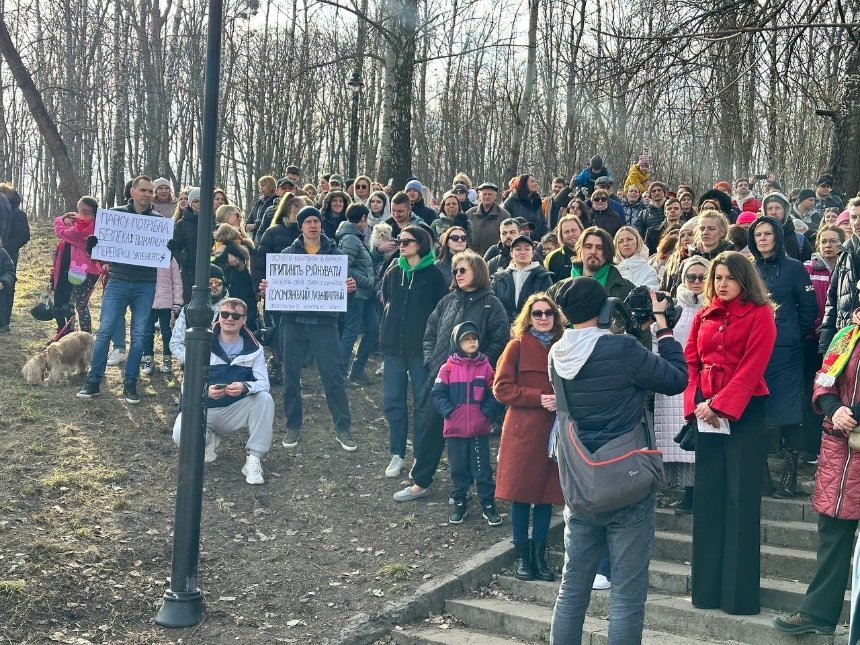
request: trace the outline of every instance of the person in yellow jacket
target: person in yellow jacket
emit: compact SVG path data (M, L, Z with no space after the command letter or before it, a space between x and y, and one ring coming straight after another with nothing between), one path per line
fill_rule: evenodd
M629 186L634 185L638 187L640 192L644 193L646 188L646 183L649 179L651 175L650 164L650 160L649 156L645 154L641 154L637 162L630 167L628 174L623 186L625 193Z

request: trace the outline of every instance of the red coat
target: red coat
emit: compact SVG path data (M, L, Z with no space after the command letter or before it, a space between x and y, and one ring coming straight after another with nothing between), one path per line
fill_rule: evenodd
M834 430L831 419L827 416L823 423L823 430L813 496L813 509L818 513L843 520L860 520L860 453L849 449L848 438L840 432ZM823 410L818 406L818 399L825 394L836 394L844 405L850 406L860 401L860 385L858 385L858 372L860 368L860 347L856 347L845 368L833 387L825 387L815 383L813 393L813 403L816 413L822 414Z
M705 399L713 398L711 408L731 421L737 421L742 415L751 397L770 394L764 379L764 373L770 359L776 337L776 329L773 310L768 306L742 302L737 298L725 303L715 296L710 304L696 314L685 349L688 368L688 384L684 394L684 417L692 418L696 405L695 401L696 389L700 389Z
M499 448L495 497L512 501L539 504L564 504L564 498L561 490L557 464L547 457L548 439L556 415L541 407L540 394L554 394L548 375L548 358L549 348L545 348L537 339L527 332L523 337L509 342L498 362L494 390L495 397L500 402L509 406L505 416Z

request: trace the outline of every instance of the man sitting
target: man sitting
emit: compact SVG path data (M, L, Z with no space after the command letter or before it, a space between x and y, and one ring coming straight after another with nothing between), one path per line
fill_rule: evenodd
M269 391L268 376L263 349L245 325L247 311L246 304L239 298L226 298L219 303L219 318L213 328L214 335L209 364L205 462L210 463L217 459L216 451L221 436L247 429L250 435L246 445L246 461L242 471L248 484L264 484L261 460L271 447L273 427L274 403ZM178 445L180 441L182 413L174 422L173 439Z

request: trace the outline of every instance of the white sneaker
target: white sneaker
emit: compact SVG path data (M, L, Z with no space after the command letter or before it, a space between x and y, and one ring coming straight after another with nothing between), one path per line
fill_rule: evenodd
M611 582L602 574L597 573L595 576L592 587L593 590L606 590L611 588Z
M390 462L385 471L385 476L389 478L394 478L399 477L404 466L404 459L397 455L392 455Z
M380 362L379 366L375 372L375 374L379 376L383 375L384 369L384 362Z
M151 375L153 372L153 356L143 356L141 364L141 373L144 375Z
M118 365L125 360L125 349L114 348L108 358L107 362L107 366L114 366Z
M253 455L247 455L245 464L241 471L246 477L246 482L249 484L256 485L265 483L263 475L263 470L259 458Z
M172 365L171 356L167 355L164 355L162 364L160 369L163 374L171 374L173 370Z
M204 462L207 463L211 463L217 460L217 456L216 452L221 440L219 434L212 433L210 441L205 445Z

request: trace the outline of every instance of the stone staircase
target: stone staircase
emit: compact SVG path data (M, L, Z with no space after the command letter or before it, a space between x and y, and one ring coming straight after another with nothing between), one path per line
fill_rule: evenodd
M690 645L694 643L717 643L761 645L842 645L847 643L847 628L838 627L836 636L790 636L776 631L770 623L776 615L797 611L815 565L816 527L817 516L808 500L779 500L765 497L762 502L762 575L761 592L762 614L755 616L732 616L717 610L699 610L690 603L691 516L676 516L671 508L657 509L654 553L650 566L650 591L646 606L644 643L666 645ZM510 645L514 643L544 643L548 641L552 611L559 583L517 580L506 570L500 573L489 586L472 596L446 600L444 613L453 619L443 623L428 621L396 629L392 633L393 641L401 645ZM583 644L601 645L607 642L610 591L594 591L584 629ZM560 544L552 554L553 563L560 570L564 552ZM850 594L846 591L841 621L848 621Z

